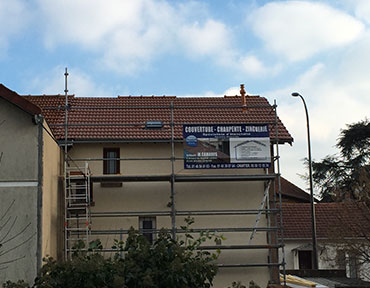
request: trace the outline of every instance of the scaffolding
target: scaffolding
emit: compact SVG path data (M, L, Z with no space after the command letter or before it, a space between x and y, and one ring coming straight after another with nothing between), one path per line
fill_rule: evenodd
M91 219L98 218L154 216L166 216L171 218L171 233L174 239L180 234L187 231L177 227L176 216L209 216L220 215L224 216L243 215L256 215L254 227L205 227L191 230L196 233L204 231L224 233L233 233L250 232L251 236L245 243L234 245L206 245L199 248L206 250L236 250L267 249L269 253L269 261L262 263L240 263L218 264L219 268L242 267L269 267L277 272L281 269L285 280L285 263L284 240L281 207L282 200L280 180L279 146L278 129L277 105L259 106L250 106L254 108L269 108L275 115L275 120L270 123L252 123L256 124L266 124L273 125L271 131L275 131L274 139L271 147L273 164L271 169L264 169L264 173L253 175L249 174L187 175L175 173L175 161L184 161L184 157L175 157L175 144L184 142L175 138L175 127L187 124L175 122L174 117L177 109L191 108L196 109L202 108L249 109L249 105L237 106L225 106L215 105L191 107L187 106L176 106L173 102L168 106L158 106L152 107L142 106L86 107L72 107L68 104L67 75L66 71L66 103L64 108L65 112L65 139L59 143L65 147L64 167L65 176L65 255L68 259L74 251L76 243L83 241L86 248L92 235L123 235L128 233L129 229L92 229ZM145 126L145 123L68 123L68 110L75 109L166 109L170 114L169 121L162 124L170 128L170 138L159 140L140 140L139 142L164 142L170 144L170 157L123 157L111 159L101 158L71 158L68 154L68 147L74 143L95 143L92 141L68 140L68 126ZM232 210L228 209L208 210L176 210L176 202L175 183L186 182L221 182L241 181L258 181L264 183L264 192L260 206L255 209L238 209ZM170 211L108 211L90 212L90 187L95 183L102 183L106 182L170 182ZM88 163L105 160L126 161L137 161L148 162L158 160L170 161L171 173L164 175L91 175ZM266 245L251 244L256 232L267 232L268 241ZM266 215L268 223L266 227L258 225L262 215ZM138 142L122 139L117 140L113 142ZM104 248L101 252L112 252L112 249ZM159 229L152 229L147 232L158 233ZM75 163L87 163L81 168ZM57 124L49 126L61 126ZM279 260L279 249L281 259ZM55 107L48 107L49 110Z
M84 167L66 167L65 184L65 219L64 224L65 228L65 254L68 259L70 258L71 254L75 249L83 247L88 247L91 225L90 202L90 189L91 185L90 176L90 170L87 162Z

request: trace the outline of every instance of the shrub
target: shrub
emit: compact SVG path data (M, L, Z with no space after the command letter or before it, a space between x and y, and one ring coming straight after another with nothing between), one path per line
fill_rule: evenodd
M113 258L104 258L99 251L101 245L99 241L92 242L89 248L90 252L76 250L71 261L58 262L51 258L47 259L35 281L34 288L62 288L66 287L71 288L95 287L104 288L133 287L148 288L152 287L161 288L173 287L184 288L194 287L203 288L211 287L218 268L213 261L218 258L218 253L214 254L197 249L201 244L210 239L218 240L222 238L212 233L202 232L198 238L194 239L189 228L193 221L190 217L186 219L187 226L181 227L186 230L185 238L177 241L172 239L171 235L166 230L162 230L153 244L149 244L146 238L133 229L130 230L126 242L116 241L114 247L118 251ZM119 257L122 252L124 257Z

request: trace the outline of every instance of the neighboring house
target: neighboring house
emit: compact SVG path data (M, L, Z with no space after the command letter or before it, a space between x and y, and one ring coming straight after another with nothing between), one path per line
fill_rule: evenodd
M319 269L343 269L347 271L347 277L354 278L359 278L370 281L370 213L369 208L361 204L353 202L335 202L333 203L319 203L315 204L316 225L318 248ZM286 268L299 270L312 268L312 253L311 212L309 203L283 203L282 209L283 215L284 239L285 244Z
M48 255L57 257L57 231L58 221L57 217L58 207L58 179L60 171L60 149L49 134L50 131L43 119L41 109L0 84L0 246L0 283L9 279L14 280L23 279L32 283L42 263L42 257Z
M310 194L306 192L300 188L283 177L280 177L281 189L280 188L282 198L282 202L305 203L310 203ZM274 185L276 186L275 191L279 192L277 180ZM316 198L314 202L318 202Z
M105 252L109 255L114 239L125 239L130 226L138 229L152 242L155 238L159 228L166 227L175 237L182 237L184 231L180 228L184 223L184 218L190 215L195 217L194 232L212 230L227 237L223 243L206 243L207 249L213 251L219 247L222 251L218 263L220 270L216 279L215 287L225 287L238 279L246 283L253 280L263 288L270 281L278 281L278 269L277 249L281 246L277 242L275 217L269 217L278 212L275 208L273 183L277 175L262 162L247 164L249 168L236 169L232 167L245 167L242 161L232 164L229 150L223 143L217 144L222 153L204 151L205 145L197 152L199 157L222 157L224 163L218 164L216 158L205 164L193 164L192 169L186 169L184 161L183 126L190 125L207 129L212 125L220 125L223 134L228 128L230 137L235 137L237 128L249 123L252 135L268 126L271 140L271 152L273 143L292 143L293 139L275 113L275 106L270 105L265 98L258 96L246 96L242 88L242 96L208 97L185 98L172 96L120 97L109 98L68 96L68 106L64 96L56 95L24 96L25 100L41 108L45 123L67 156L66 165L58 173L66 175L65 224L64 252L67 258L78 238L86 242L98 238L103 242ZM259 146L253 143L239 151L245 156L250 154L258 160ZM198 169L213 166L219 169ZM193 145L193 140L190 136L188 144ZM200 141L207 141L206 137Z

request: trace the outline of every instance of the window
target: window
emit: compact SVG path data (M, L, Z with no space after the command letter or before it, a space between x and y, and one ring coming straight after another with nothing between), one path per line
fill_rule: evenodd
M298 251L298 257L299 265L299 269L312 269L312 251Z
M156 218L154 217L139 217L139 225L140 231L145 238L147 239L150 244L154 244L153 243L155 239L155 233L156 232L152 231L156 229Z
M344 270L346 269L346 258L345 251L343 250L338 250L336 254L336 262L339 269Z
M103 174L119 174L120 172L120 161L115 159L120 158L120 149L118 148L104 148L103 151L103 158L105 159L103 162Z
M354 253L349 253L348 256L348 269L347 274L349 277L350 278L358 278L358 261L356 255L352 254Z

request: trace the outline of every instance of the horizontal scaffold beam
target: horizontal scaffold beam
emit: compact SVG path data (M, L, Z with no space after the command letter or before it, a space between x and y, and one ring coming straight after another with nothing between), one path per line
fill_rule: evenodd
M254 215L259 213L266 214L271 213L276 213L280 212L280 209L256 209L234 210L194 210L180 211L176 211L176 216L198 215L202 216L217 215ZM91 217L97 218L122 217L126 217L149 216L170 216L172 212L168 211L103 211L99 212L91 212Z
M246 250L261 249L265 249L280 248L282 247L281 243L280 245L227 245L207 246L201 246L196 249L199 250L241 250L248 249ZM120 250L116 248L103 248L101 249L97 249L93 251L100 252L126 252ZM87 249L82 249L70 248L70 251L90 251ZM71 239L77 241L83 239L81 238L74 238L76 239Z
M225 250L234 250L253 249L267 249L280 248L283 246L281 245L218 245L216 246L201 246L197 248L200 250L218 250L216 249Z
M174 175L174 182L206 182L229 181L263 181L272 180L276 178L276 174L260 174L256 175ZM170 182L173 176L169 175L135 175L131 176L117 175L109 175L91 176L91 181L100 183L103 182L151 182L166 181Z
M224 232L246 232L259 231L263 232L272 231L276 231L280 228L276 227L259 227L255 228L251 227L231 227L227 228L223 227L218 227L220 228L195 228L188 230L180 229L176 229L176 233L189 233L212 232L219 232L217 233ZM128 234L130 230L125 229L121 229L117 230L118 229L106 230L95 230L93 229L90 231L91 235L111 235ZM146 234L147 233L159 233L164 230L160 229L145 229ZM167 229L168 232L172 229Z
M244 264L218 264L216 265L220 268L236 268L241 267L239 268L246 267L258 267L275 266L281 266L284 264L282 263L246 263Z

